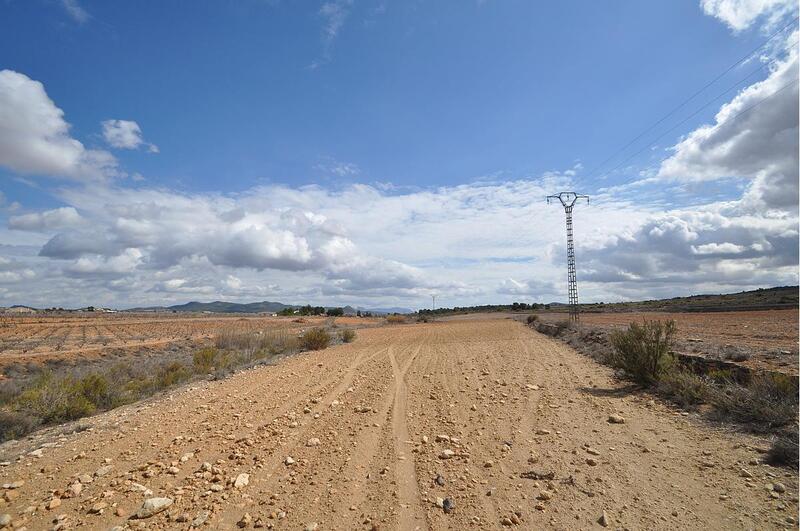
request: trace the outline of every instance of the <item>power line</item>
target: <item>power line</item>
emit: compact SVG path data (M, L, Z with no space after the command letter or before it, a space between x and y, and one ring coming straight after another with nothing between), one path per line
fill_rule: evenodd
M644 147L627 158L610 170L601 175L600 178L604 177L621 167L629 161L650 147L667 134L687 121L700 112L704 108L723 95L724 93L718 96L679 123L663 133L649 144ZM735 114L726 118L726 120L733 120L758 106L791 86L800 82L800 78L795 80L784 85L779 89L758 101L758 102ZM714 129L720 126L722 124L716 124ZM666 158L661 161L666 160Z
M798 18L793 18L790 22L783 26L768 37L764 42L727 68L720 74L706 84L638 135L607 158L585 175L584 180L590 177L607 163L666 120L708 88L731 71L736 67L746 61L780 34L786 29L797 22ZM608 171L603 175L608 175Z

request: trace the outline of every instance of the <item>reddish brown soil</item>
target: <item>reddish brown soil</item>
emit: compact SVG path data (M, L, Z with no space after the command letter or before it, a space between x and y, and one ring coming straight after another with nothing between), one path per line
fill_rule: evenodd
M22 316L4 317L0 325L0 369L11 363L41 363L51 360L73 361L82 358L101 357L111 351L125 350L134 355L167 350L176 345L187 346L204 344L222 331L241 331L275 329L290 329L299 331L308 327L323 324L327 319L322 317L303 318L299 323L297 319L284 317L224 315L121 314L120 314L79 314ZM343 317L337 318L336 323L347 325L364 324L370 320Z
M765 369L797 374L798 358L798 310L767 310L761 311L712 312L708 313L637 312L629 313L587 313L581 315L581 324L606 328L622 328L635 321L650 320L674 320L677 325L677 338L689 353L713 355L711 357L724 357L726 349L745 350L750 358L741 364L756 369ZM552 322L566 319L566 314L549 313L541 315L542 319Z
M355 342L293 356L276 365L258 367L219 381L194 383L164 395L83 420L83 431L51 429L0 446L0 511L15 529L77 529L187 529L196 518L201 529L349 530L618 529L645 530L709 530L788 529L797 527L797 471L765 465L762 454L769 441L711 426L642 395L628 392L607 369L563 344L507 319L441 322L362 329ZM132 519L147 498L168 498L166 510L143 520ZM448 497L455 507L446 513L441 507Z

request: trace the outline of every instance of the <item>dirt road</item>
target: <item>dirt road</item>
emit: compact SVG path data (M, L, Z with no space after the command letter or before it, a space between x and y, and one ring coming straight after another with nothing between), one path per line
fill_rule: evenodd
M751 529L796 528L797 474L759 463L766 442L712 428L643 396L627 394L606 369L557 342L509 320L470 320L363 329L355 343L294 357L274 366L249 370L222 381L205 382L141 404L121 408L82 422L92 428L68 435L40 434L34 440L0 445L0 457L12 462L0 468L0 483L25 482L4 492L5 508L15 524L29 529L138 527L188 529L193 521L208 529L264 528L287 529L544 529L600 529L603 513L608 528L647 529ZM173 504L147 519L131 519L148 498L169 498ZM437 505L437 498L454 502L449 514ZM786 489L781 494L765 487L778 482ZM624 416L624 423L609 423L609 415Z

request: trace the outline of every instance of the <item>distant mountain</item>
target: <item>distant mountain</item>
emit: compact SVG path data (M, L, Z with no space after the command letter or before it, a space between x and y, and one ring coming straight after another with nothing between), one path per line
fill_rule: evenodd
M184 304L176 305L165 307L161 306L155 307L133 308L128 311L165 311L188 312L237 313L275 313L294 306L276 302L266 301L250 303L237 303L221 301L208 302L208 303L192 301Z

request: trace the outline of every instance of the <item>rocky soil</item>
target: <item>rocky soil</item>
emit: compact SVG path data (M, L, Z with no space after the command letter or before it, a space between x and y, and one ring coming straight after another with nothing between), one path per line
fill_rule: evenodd
M630 392L605 369L561 343L511 320L484 319L363 329L354 343L292 357L279 364L245 371L222 381L205 382L67 426L0 446L0 526L31 529L319 529L782 529L796 529L798 472L761 463L767 441L706 425L696 417Z

